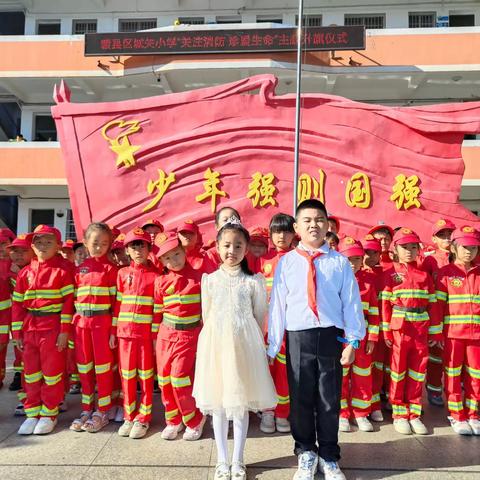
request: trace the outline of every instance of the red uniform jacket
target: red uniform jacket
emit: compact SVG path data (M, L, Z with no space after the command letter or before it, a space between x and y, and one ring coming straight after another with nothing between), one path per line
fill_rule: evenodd
M9 330L11 322L11 308L12 304L11 297L12 287L11 289L10 276L6 273L0 273L0 344L8 343L9 339Z
M475 266L467 272L462 266L453 263L447 265L440 269L438 275L436 283L437 293L437 297L443 322L443 329L444 335L448 338L480 340L480 266Z
M450 258L450 252L439 250L437 250L432 254L425 256L421 265L421 269L429 273L435 282L439 270L450 263L449 256Z
M269 299L273 284L273 280L275 271L279 261L281 257L291 250L279 251L272 249L263 256L257 259L256 265L253 273L261 273L265 277L268 297Z
M155 319L154 314L154 295L155 281L159 274L158 270L150 261L145 265L140 265L132 262L130 266L122 268L118 273L117 282L117 298L113 320L112 333L121 338L144 338L155 337L158 332L159 324Z
M12 334L15 340L21 338L23 331L36 331L59 329L61 333L70 333L70 330L74 308L73 304L74 282L71 272L66 268L62 258L56 257L41 263L35 259L18 273L15 289L13 294L12 319ZM29 312L41 312L42 316L29 315ZM50 312L52 315L42 315Z
M76 267L75 282L75 308L77 313L74 319L74 324L82 328L91 328L104 323L108 317L109 326L111 326L111 316L105 315L94 316L82 315L82 312L91 311L109 311L113 315L116 299L116 288L118 267L109 260L107 256L99 258L92 257L85 260L80 266Z
M196 247L194 250L187 252L187 262L191 265L193 269L201 271L205 273L212 273L217 270L218 266L217 262L212 260L207 253L203 251Z
M368 335L367 340L375 342L378 341L380 326L380 321L377 292L374 285L375 277L368 271L361 269L355 275L358 283L367 330Z

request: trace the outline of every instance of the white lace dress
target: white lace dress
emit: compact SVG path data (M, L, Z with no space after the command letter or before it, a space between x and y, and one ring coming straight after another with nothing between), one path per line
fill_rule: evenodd
M229 268L222 266L212 274L203 276L201 285L203 326L198 343L193 394L199 409L205 414L224 409L228 418L243 415L246 410L257 411L272 408L277 404L276 391L269 371L261 326L262 326L267 307L265 279L262 275L249 276L242 272L240 267Z

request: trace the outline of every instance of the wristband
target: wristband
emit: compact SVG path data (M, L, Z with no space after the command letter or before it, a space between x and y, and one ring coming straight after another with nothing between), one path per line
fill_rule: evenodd
M358 340L350 340L350 341L345 338L341 337L337 337L337 340L341 342L342 343L351 345L355 350L359 349L360 345L360 341Z

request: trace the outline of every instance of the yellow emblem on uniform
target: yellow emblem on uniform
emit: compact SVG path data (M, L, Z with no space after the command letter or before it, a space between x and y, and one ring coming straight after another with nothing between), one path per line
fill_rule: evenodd
M459 277L453 277L450 282L453 287L457 287L457 288L462 286L463 284L463 279L462 279Z
M174 286L172 285L168 287L165 291L166 294L169 295L173 294L175 290Z
M473 233L475 231L473 227L469 226L465 226L462 228L462 232L467 233Z
M268 263L266 264L265 265L263 269L266 274L270 274L271 273L273 268L272 265L273 264Z

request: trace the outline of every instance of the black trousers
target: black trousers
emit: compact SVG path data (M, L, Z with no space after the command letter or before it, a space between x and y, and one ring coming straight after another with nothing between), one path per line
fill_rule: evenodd
M286 361L290 400L290 419L292 435L295 441L294 454L298 455L306 451L318 452L319 456L328 461L338 461L340 457L340 448L338 444L338 434L342 379L342 368L340 361L342 350L342 343L337 340L337 336L343 337L343 331L334 327L318 328L299 331L287 331L286 354Z

